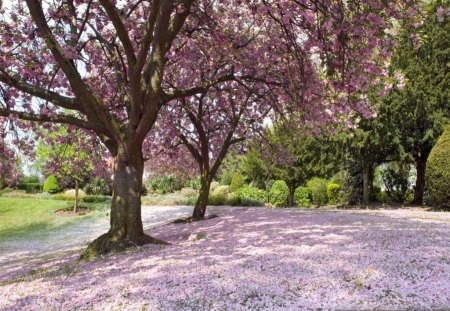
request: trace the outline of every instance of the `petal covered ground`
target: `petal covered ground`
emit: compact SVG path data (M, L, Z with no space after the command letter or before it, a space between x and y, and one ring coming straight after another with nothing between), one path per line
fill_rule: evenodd
M192 224L169 224L153 230L149 233L174 244L167 247L149 246L89 263L78 263L74 255L11 279L2 281L0 288L0 310L88 309L165 310L286 310L349 309L425 309L450 308L450 214L402 210L377 212L349 211L308 211L289 209L243 208L224 208L214 210L220 217Z

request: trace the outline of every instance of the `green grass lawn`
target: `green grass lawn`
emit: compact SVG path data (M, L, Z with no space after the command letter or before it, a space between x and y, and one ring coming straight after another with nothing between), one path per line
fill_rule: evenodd
M90 208L92 212L86 215L81 216L63 217L55 215L55 211L62 209L70 208L73 206L73 202L51 200L35 199L4 198L0 197L0 241L23 239L32 239L37 237L56 228L70 224L74 222L104 214L108 203L87 204L83 203L82 206Z

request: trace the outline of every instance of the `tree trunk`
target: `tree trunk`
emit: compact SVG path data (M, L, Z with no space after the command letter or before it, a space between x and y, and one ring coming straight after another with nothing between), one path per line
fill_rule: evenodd
M209 195L210 189L210 182L209 177L207 173L203 172L201 175L201 184L199 192L199 195L195 205L192 217L193 221L204 220L205 216L206 209L208 202Z
M423 200L425 184L426 163L426 159L425 159L421 157L416 160L416 171L417 177L415 186L414 191L414 199L412 203L414 204L421 205L423 204Z
M295 186L291 186L293 187L289 187L288 205L288 207L293 207L294 205L294 198L295 190Z
M110 228L108 232L98 238L88 246L82 255L82 259L87 259L94 258L100 255L115 251L121 251L131 246L139 246L150 243L161 244L168 244L144 234L141 216L141 195L144 163L142 153L142 149L134 147L119 151L115 157L114 168L113 193L110 217Z
M371 164L364 164L363 167L363 204L365 205L369 205L373 195L372 196L373 190L373 168Z
M79 183L77 179L75 181L75 199L74 208L73 212L76 213L78 208L79 194Z

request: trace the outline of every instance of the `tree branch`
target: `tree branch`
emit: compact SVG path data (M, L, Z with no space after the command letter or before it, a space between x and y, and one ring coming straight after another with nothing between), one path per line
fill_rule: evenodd
M105 10L108 16L111 20L119 38L123 46L128 62L130 68L133 68L136 62L136 57L131 40L119 14L113 4L108 0L101 0L99 1Z

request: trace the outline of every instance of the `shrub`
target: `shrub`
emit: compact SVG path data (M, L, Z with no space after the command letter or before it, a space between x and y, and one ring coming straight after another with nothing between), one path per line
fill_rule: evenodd
M327 184L327 187L326 192L328 199L329 203L334 205L338 203L339 201L339 194L341 186L339 184L332 182L331 182Z
M257 207L264 206L264 203L257 200L247 198L244 198L240 199L240 205L242 206L253 207Z
M222 194L218 194L216 195L210 195L208 199L208 203L209 205L218 206L225 205L227 198Z
M14 190L12 191L6 192L2 194L2 197L11 198L36 198L36 195L34 194L29 194L24 191L26 190ZM5 188L8 189L10 188Z
M218 186L218 187L214 189L214 191L210 194L215 195L220 195L225 197L226 198L228 197L229 193L229 186Z
M48 193L53 194L57 193L59 191L59 187L57 179L54 175L50 175L46 180L43 187L43 191Z
M185 184L186 187L191 188L196 190L200 189L200 176L199 176L194 179L187 181Z
M66 195L67 194L61 193L56 193L58 194L53 194L52 197L53 200L64 201L73 201L74 199L74 197Z
M100 203L107 202L111 201L111 197L107 196L99 195L87 195L83 197L81 201L87 203Z
M66 191L63 194L69 198L75 199L75 194L76 190L75 189L71 189ZM79 189L78 192L78 196L80 199L87 195L86 194L83 190Z
M450 209L450 124L441 136L432 150L428 158L426 176L427 190L434 204L439 208Z
M14 191L14 189L8 187L6 188L5 188L1 190L0 191L0 196L4 196L6 194Z
M17 187L21 190L23 190L27 193L33 193L33 194L41 192L42 186L40 183L19 183L19 187Z
M171 193L182 188L182 184L181 183L175 176L171 175L167 175L167 176L156 177L152 179L148 188L152 191L158 193L162 194Z
M381 203L387 203L388 199L388 195L387 192L383 191L381 191L375 194L375 196L376 200Z
M110 186L107 181L101 178L96 178L93 180L84 187L84 191L89 195L110 195L112 190Z
M244 179L241 173L239 172L237 172L233 174L233 175L230 186L230 192L234 192L243 187L244 185Z
M228 196L227 200L226 200L225 204L231 206L237 206L239 205L241 201L239 197L234 193L230 193Z
M219 183L217 182L211 182L210 187L210 193L213 193L216 188L219 187Z
M298 207L308 207L310 204L309 193L309 189L306 187L297 187L294 194L295 201Z
M249 199L256 200L262 203L267 202L267 194L265 191L255 187L247 186L245 187L241 188L234 192L235 195L242 200L243 199Z
M285 181L281 180L277 180L273 185L270 192L269 198L269 202L275 207L283 207L287 206L288 202L289 193L289 189Z
M328 202L327 193L327 182L325 179L314 177L316 178L313 178L307 182L307 186L311 194L313 203L319 206L327 203Z

